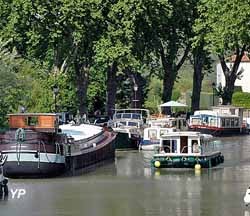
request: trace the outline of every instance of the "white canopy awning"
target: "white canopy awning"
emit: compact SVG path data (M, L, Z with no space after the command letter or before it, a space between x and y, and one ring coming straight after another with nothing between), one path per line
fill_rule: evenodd
M187 105L185 104L180 103L176 101L168 101L168 102L161 104L160 107L187 107Z

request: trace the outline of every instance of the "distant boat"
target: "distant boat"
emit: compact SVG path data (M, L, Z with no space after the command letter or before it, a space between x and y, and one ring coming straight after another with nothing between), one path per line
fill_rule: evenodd
M150 120L147 121L147 126L149 126L145 128L143 132L143 138L141 143L140 144L140 149L143 150L148 150L153 151L156 146L159 146L161 136L170 132L178 131L187 129L186 124L186 119L184 118L166 117L156 118L152 118L151 116Z
M155 151L151 163L152 166L158 168L194 168L197 163L203 168L209 168L217 165L224 162L224 158L221 152L217 151L213 151L208 145L212 138L211 135L202 134L198 132L184 131L178 132L171 132L163 135L160 139L160 143L159 148L155 149Z
M81 125L77 126L69 125L61 125L62 129L59 128L59 116L53 113L18 113L18 114L9 114L9 130L0 133L0 154L9 156L8 157L4 167L4 175L12 177L43 177L59 175L71 170L71 171L80 168L84 168L102 161L109 159L114 159L114 147L116 135L112 132L107 131L99 127L92 125Z
M212 107L212 110L199 110L194 112L194 113L195 114L190 116L189 125L189 129L194 131L198 131L203 133L207 133L211 134L215 136L232 135L238 134L246 132L246 127L244 123L243 122L243 108L228 105L226 106L222 106Z
M112 128L117 134L116 149L123 150L134 149L138 149L143 134L143 130L145 126L147 120L149 116L149 110L145 109L116 109L114 114L112 120L109 121L108 126L112 127Z

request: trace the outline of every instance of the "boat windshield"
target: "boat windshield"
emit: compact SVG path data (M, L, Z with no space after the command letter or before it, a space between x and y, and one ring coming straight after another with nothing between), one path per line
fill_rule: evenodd
M126 126L126 122L117 122L116 125L116 127L125 126Z
M132 119L141 119L141 114L135 113L132 114Z
M137 126L139 125L135 122L128 122L128 126Z
M119 114L115 114L115 118L117 119L121 119L122 115L121 113L117 113Z
M131 113L124 113L123 116L123 118L131 118Z

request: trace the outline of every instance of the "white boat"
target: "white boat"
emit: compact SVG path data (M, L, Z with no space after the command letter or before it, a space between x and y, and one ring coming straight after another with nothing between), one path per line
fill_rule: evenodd
M186 120L183 118L165 117L163 118L155 118L157 119L151 118L153 119L148 120L148 126L150 127L145 128L143 134L143 139L140 144L140 149L143 150L148 150L152 151L155 147L159 146L161 136L162 136L170 132L180 131L181 130L185 130L186 128Z
M195 110L194 115L190 116L189 125L189 129L191 130L198 131L204 133L208 133L214 135L228 135L239 134L243 132L246 132L246 128L244 124L243 123L243 108L228 105L226 106L222 106L212 107L212 110L202 110L196 111Z
M212 140L213 136L206 134L202 134L199 132L183 131L178 132L171 132L161 136L159 148L155 150L155 152L151 161L151 165L158 168L194 168L195 164L200 164L202 168L208 168L219 164L224 162L224 158L221 153L210 148L209 143Z
M108 126L113 128L112 129L117 133L117 136L116 149L138 149L139 144L141 140L143 132L143 128L144 128L149 115L149 111L146 109L116 109L112 119L113 120L109 121Z

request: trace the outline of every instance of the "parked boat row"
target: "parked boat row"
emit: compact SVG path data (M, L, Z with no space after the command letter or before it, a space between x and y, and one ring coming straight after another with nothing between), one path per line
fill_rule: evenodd
M205 147L207 143L213 136L197 132L187 131L189 128L185 117L175 117L160 115L158 116L143 118L142 114L142 110L123 109L115 112L113 119L109 125L118 133L118 144L115 149L138 149L144 151L148 151L144 155L147 160L149 159L151 166L158 168L193 168L198 164L203 168L207 168L212 167L224 162L224 158L221 152L208 151ZM197 143L196 150L194 150L194 143Z
M196 111L190 118L188 123L184 117L158 116L150 116L148 110L144 109L122 109L116 110L112 119L108 121L107 126L112 129L89 124L67 124L59 125L59 118L57 114L51 113L21 113L9 115L9 130L0 133L0 153L8 158L5 164L4 175L12 177L39 177L59 175L79 169L86 168L101 162L115 158L115 150L122 150L135 149L149 152L152 167L165 168L177 167L192 168L198 163L203 168L207 168L215 166L223 162L224 158L221 152L215 152L206 148L208 141L211 141L211 137L205 134L212 134L212 136L237 134L248 132L248 127L244 124L243 117L243 109L231 106L219 106L209 110Z

